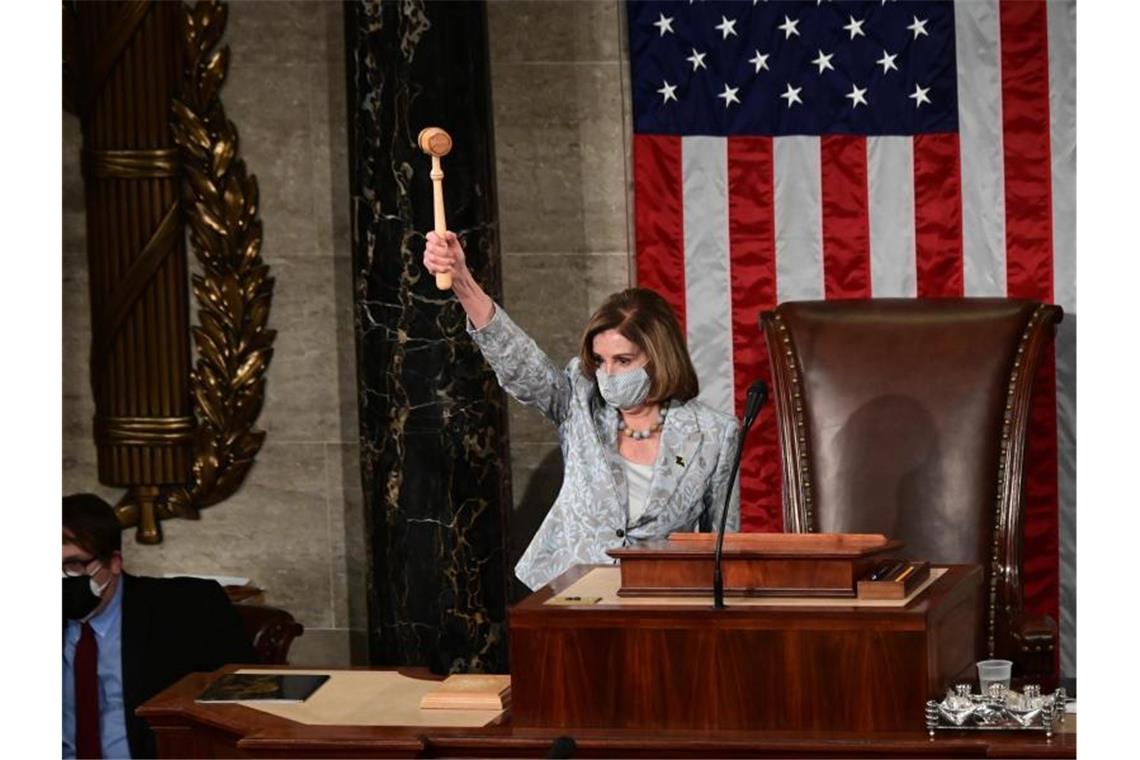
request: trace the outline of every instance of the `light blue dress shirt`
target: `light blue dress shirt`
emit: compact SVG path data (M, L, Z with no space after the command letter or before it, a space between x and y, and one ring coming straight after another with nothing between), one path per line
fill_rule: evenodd
M107 607L89 620L96 638L98 661L98 673L100 700L100 735L103 758L130 758L123 697L122 659L122 605L123 583L120 575L110 602ZM75 736L76 722L74 669L75 652L81 632L81 622L72 620L64 627L63 644L63 671L62 758L76 758Z

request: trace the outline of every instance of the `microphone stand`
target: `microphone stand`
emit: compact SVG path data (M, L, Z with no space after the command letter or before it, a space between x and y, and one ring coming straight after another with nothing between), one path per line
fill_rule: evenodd
M729 480L725 501L718 530L718 534L714 557L714 575L713 580L714 608L721 609L725 608L722 563L723 545L727 521L727 515L736 478L742 457L745 439L761 408L767 397L768 390L766 384L761 380L757 380L748 388L744 422L742 428L740 438Z

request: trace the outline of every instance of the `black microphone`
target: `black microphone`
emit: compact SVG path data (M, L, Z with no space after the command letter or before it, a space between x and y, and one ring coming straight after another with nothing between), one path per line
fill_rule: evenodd
M550 749L545 757L548 758L572 758L576 750L576 742L572 737L566 736L560 736L555 738Z
M743 425L730 477L719 527L714 559L714 577L713 581L714 599L714 608L724 609L724 592L722 570L722 552L727 520L727 516L734 484L741 460L747 433L757 417L767 397L768 389L763 380L757 380L748 388L746 401Z

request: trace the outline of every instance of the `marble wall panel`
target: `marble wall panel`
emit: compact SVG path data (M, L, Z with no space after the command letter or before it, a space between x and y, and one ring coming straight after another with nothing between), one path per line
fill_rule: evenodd
M351 223L349 189L348 137L344 26L342 9L339 3L327 2L321 5L323 41L327 55L327 65L312 67L310 86L310 114L313 144L315 213L318 251L332 250L334 256L351 258Z
M627 250L624 136L621 114L622 105L621 68L617 62L532 64L494 63L494 105L497 169L502 217L502 243L506 252L576 252Z
M301 64L245 64L242 47L235 41L232 45L234 52L223 94L228 115L238 127L240 149L249 171L258 176L265 247L277 256L319 255L315 223L314 170L309 92L313 66ZM244 8L231 9L231 18L243 16Z
M356 443L327 445L325 451L329 516L333 551L332 562L333 616L335 627L342 629L364 630L367 626L366 592L369 562L363 496L360 487L360 446Z
M260 424L271 437L289 441L318 442L340 441L354 432L343 430L338 388L337 301L334 291L336 262L331 256L317 257L278 256L270 261L276 283L270 324L278 331L266 386L266 401ZM341 316L351 320L351 313Z
M247 67L262 65L275 66L304 64L326 66L330 60L326 31L327 25L338 23L335 13L330 15L328 7L337 3L315 1L277 0L265 2L239 0L227 3L230 10L226 35L234 42L241 41L241 49L235 43L233 63Z
M488 17L491 34L491 54L493 62L583 62L616 61L619 56L620 41L615 31L623 11L621 4L612 0L592 0L586 3L579 0L496 0L488 4Z

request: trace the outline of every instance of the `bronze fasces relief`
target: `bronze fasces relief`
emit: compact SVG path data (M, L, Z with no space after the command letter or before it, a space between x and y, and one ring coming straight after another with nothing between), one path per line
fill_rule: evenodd
M137 1L64 4L64 106L83 120L83 154L92 327L91 380L96 412L93 424L101 483L128 488L115 509L124 528L134 526L139 543L161 543L160 520L175 517L198 519L200 509L223 501L239 489L266 437L255 425L265 397L265 374L272 355L275 332L267 327L274 282L261 255L262 238L257 181L240 158L237 128L227 118L219 93L227 73L229 47L220 45L228 13L220 2L184 4ZM197 324L190 325L185 229L200 271L189 277L197 306Z

